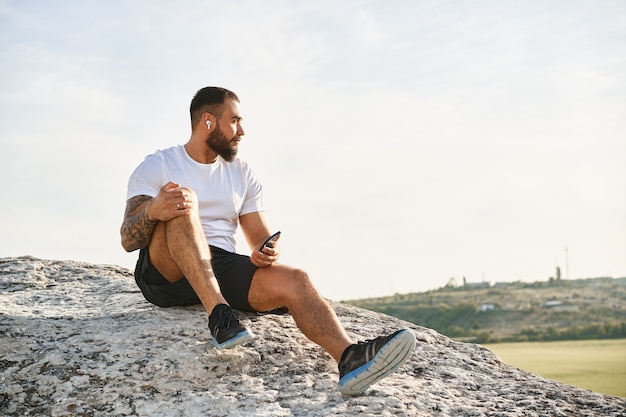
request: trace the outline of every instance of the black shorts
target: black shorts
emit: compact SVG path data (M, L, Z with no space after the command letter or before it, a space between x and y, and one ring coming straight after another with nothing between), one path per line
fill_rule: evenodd
M248 301L248 294L253 276L257 268L250 260L248 256L233 253L210 245L212 258L211 262L223 296L234 309L245 311L254 312ZM186 278L173 283L164 278L161 274L149 261L148 249L144 248L140 252L135 271L135 280L146 300L160 307L185 306L200 304L200 300Z

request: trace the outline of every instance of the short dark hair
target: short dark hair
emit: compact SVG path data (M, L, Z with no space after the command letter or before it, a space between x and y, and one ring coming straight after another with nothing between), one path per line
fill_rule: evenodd
M191 102L190 109L190 113L192 128L200 121L203 113L208 112L219 118L222 112L222 106L227 98L239 102L238 96L233 92L227 89L219 87L205 87L197 91Z

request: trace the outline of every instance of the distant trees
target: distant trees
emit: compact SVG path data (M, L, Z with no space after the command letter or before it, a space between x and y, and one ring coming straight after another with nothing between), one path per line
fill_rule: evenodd
M447 336L460 340L480 343L574 340L626 338L626 323L612 323L608 322L600 324L575 325L559 328L552 325L544 327L534 325L523 327L517 332L506 336L498 335L487 327L489 320L497 317L502 313L497 310L485 312L479 312L475 306L470 304L460 304L454 306L416 307L409 309L388 308L380 309L383 313L395 316L401 319L426 327L434 329Z
M622 338L626 338L626 308L623 302L626 297L626 278L594 278L579 280L562 280L557 269L557 279L535 283L516 282L484 287L473 285L464 280L464 286L459 286L453 277L444 288L423 293L415 293L348 302L354 305L391 315L410 322L433 329L457 340L481 343Z
M543 329L538 329L532 326L526 327L521 330L518 335L506 340L511 342L526 341L548 341L571 340L604 339L626 338L626 323L606 323L602 324L591 324L584 326L575 325L560 329L550 326Z

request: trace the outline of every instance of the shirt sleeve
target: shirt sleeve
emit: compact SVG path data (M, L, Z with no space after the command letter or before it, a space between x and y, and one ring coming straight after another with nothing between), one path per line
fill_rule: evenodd
M246 197L241 209L240 215L243 215L255 212L260 212L265 211L263 201L263 197L262 186L256 174L245 164L244 168L247 182L247 188Z
M138 195L146 195L155 198L163 184L163 169L161 160L158 156L153 154L148 156L134 171L130 176L127 189L127 200Z

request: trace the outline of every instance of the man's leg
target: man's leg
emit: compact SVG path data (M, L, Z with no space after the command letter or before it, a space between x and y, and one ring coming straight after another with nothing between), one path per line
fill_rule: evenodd
M383 336L357 344L353 343L330 306L318 293L305 272L282 265L274 265L267 268L258 268L252 281L248 297L250 305L257 310L268 310L280 306L288 307L297 325L308 338L322 347L337 361L340 375L339 390L343 395L357 395L365 391L374 383L396 371L411 355L415 345L415 335L406 328L387 336Z
M160 222L154 230L149 247L150 262L161 274L167 281L176 282L183 278L187 279L209 315L209 327L213 336L213 344L219 348L226 348L234 346L254 337L251 331L240 325L237 319L221 292L219 285L212 268L210 251L203 232L199 216L195 194L192 194L195 201L189 215L177 217L167 222Z
M150 262L169 282L176 282L183 278L187 279L200 299L207 312L211 313L217 304L228 304L220 292L219 286L212 269L210 252L197 217L192 214L175 218L167 222L160 222L155 229L149 246Z
M346 348L354 343L348 335L331 307L326 300L321 297L304 271L280 264L275 264L270 267L257 269L252 280L248 296L249 303L256 311L266 311L281 306L287 307L296 323L305 336L322 347L338 362Z

